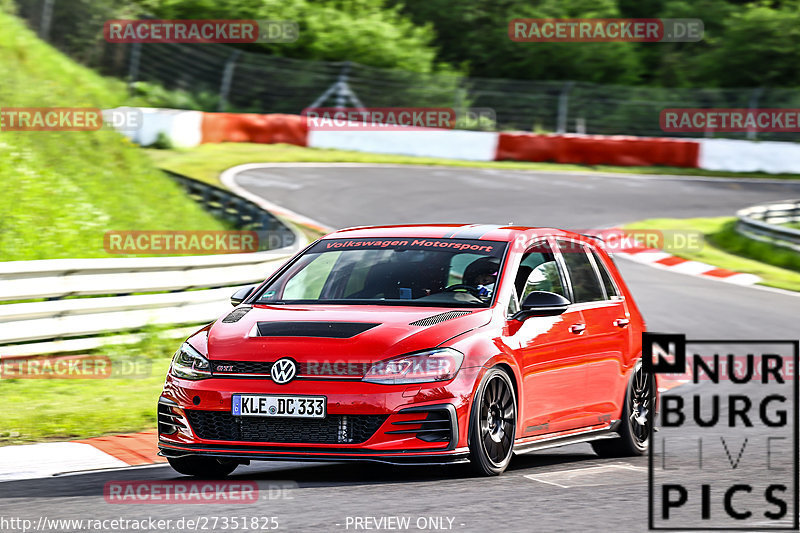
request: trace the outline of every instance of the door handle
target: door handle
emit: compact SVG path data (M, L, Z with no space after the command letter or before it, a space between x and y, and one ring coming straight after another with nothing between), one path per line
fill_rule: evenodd
M617 327L623 328L629 325L630 321L629 319L625 318L618 318L613 321L613 325Z
M576 323L578 324L573 324L569 329L571 333L575 334L579 334L583 333L586 328L586 325L582 323Z

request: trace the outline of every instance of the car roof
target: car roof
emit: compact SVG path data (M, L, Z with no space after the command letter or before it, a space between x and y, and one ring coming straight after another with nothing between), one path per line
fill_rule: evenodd
M512 242L520 236L524 236L528 239L540 236L551 235L576 238L586 241L586 236L578 233L554 228L505 225L477 224L436 224L432 225L402 225L368 226L348 228L336 231L322 238L327 239L350 238L446 238Z

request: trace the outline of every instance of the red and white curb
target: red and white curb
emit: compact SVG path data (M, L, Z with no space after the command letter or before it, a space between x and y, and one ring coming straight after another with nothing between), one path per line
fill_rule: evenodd
M633 246L612 252L615 256L629 259L636 262L679 273L708 278L744 286L754 285L763 280L757 275L737 272L707 264L702 262L684 259L654 248Z
M149 465L166 462L164 458L157 455L156 432L153 430L134 434L106 436L68 442L54 442L0 447L0 482L43 478L81 472Z

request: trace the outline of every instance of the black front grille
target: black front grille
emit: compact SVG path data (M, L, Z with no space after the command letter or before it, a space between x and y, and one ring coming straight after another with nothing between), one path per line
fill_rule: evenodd
M362 378L372 365L372 362L331 362L322 360L320 361L311 361L298 363L298 375L323 378L332 376L337 377ZM271 380L270 373L273 362L215 360L211 362L213 374L219 376L230 374L260 374Z
M213 374L262 374L269 375L273 362L247 361L229 361L215 360L211 362Z
M211 411L185 410L190 424L195 432L200 438L208 440L285 443L340 444L363 443L370 439L386 419L386 415L329 415L324 419L307 419L248 417L236 417L227 412Z

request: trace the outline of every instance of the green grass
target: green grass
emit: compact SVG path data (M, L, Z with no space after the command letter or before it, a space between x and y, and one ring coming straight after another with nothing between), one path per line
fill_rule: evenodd
M51 440L68 440L117 433L132 432L155 428L156 424L156 405L172 355L182 341L163 337L151 331L138 344L107 346L90 353L110 356L112 368L125 362L138 362L140 370L147 370L143 374L137 373L136 377L97 379L0 379L0 393L5 407L0 412L0 445L6 445Z
M104 257L103 236L107 230L218 230L225 227L187 197L177 185L157 170L141 150L116 132L105 129L98 131L66 132L0 132L0 233L0 261L79 257ZM108 108L127 103L128 97L124 83L102 77L79 65L41 41L16 18L0 11L0 101L3 107L76 107Z
M738 272L754 274L762 278L762 285L796 291L800 291L800 254L793 251L744 237L734 231L736 219L731 217L708 218L676 219L650 219L626 225L626 229L646 229L666 231L693 231L703 233L705 243L698 249L669 249L669 253L691 260L700 261L718 267Z
M246 163L293 162L340 162L427 165L475 168L486 168L516 170L535 170L551 172L577 171L582 172L602 172L723 177L746 177L779 179L799 179L799 175L788 174L736 173L672 167L640 167L590 166L566 164L503 161L481 162L360 152L328 149L316 149L284 144L219 143L202 145L188 149L161 150L151 149L145 150L156 165L215 185L219 185L218 175L227 168Z

